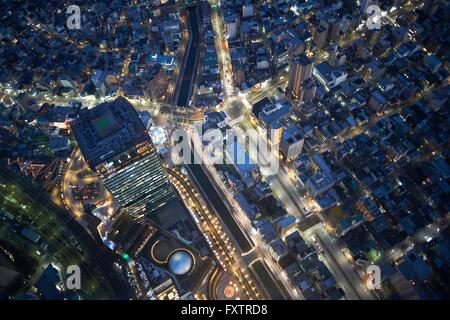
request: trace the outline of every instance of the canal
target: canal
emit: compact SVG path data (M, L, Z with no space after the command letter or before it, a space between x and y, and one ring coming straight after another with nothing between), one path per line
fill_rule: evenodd
M258 260L252 264L250 269L252 272L260 281L266 289L267 293L272 300L285 300L286 298L280 290L275 282L275 280L271 277L269 272L264 262Z
M195 178L202 188L215 210L232 234L238 245L243 253L250 251L253 247L253 246L246 237L241 230L238 225L231 213L223 202L223 198L218 192L204 171L201 165L197 164L192 164L187 166L191 173Z
M189 30L190 42L189 51L185 55L182 67L184 66L183 78L179 87L179 94L177 102L177 106L189 107L189 102L192 95L192 87L194 86L196 73L197 69L200 43L199 16L197 6L193 7L187 7L188 17Z

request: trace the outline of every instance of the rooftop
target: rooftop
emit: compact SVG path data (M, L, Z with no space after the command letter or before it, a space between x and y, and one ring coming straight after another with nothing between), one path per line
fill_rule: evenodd
M118 98L111 102L102 103L91 109L81 109L79 117L71 125L74 134L82 152L87 162L93 167L117 154L126 150L132 146L144 141L149 138L144 126L133 106L124 98Z
M264 122L265 126L267 127L273 122L282 118L286 116L290 113L290 109L287 105L283 104L277 102L277 103L264 107L262 111L259 115L260 121Z
M303 54L295 55L293 56L293 60L297 63L302 66L307 66L311 64L312 63L310 59L304 54L302 53Z

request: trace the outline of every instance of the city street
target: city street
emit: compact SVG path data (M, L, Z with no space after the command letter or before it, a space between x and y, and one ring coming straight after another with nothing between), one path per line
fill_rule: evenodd
M261 297L249 275L245 264L243 264L241 256L236 251L235 246L227 235L228 234L232 235L224 225L223 229L217 217L217 213L211 210L206 202L189 179L176 169L165 167L169 175L172 183L181 195L183 200L190 210L193 217L202 231L208 243L215 254L217 259L225 271L232 274L235 282L240 283L241 289L245 294L247 299L260 299ZM217 286L212 289L217 292ZM224 229L229 232L223 232Z
M301 295L288 279L287 275L273 259L268 251L268 247L263 242L260 236L253 227L246 215L229 192L224 186L217 174L216 170L212 164L203 163L203 167L208 171L210 183L215 183L214 188L218 188L226 198L229 208L234 208L231 210L234 219L237 223L241 231L245 234L248 239L252 239L253 242L252 249L255 253L268 267L271 272L271 276L283 284L285 292L293 299L301 299ZM194 146L199 146L198 144L194 144ZM202 151L198 149L197 153ZM193 134L189 131L191 135Z

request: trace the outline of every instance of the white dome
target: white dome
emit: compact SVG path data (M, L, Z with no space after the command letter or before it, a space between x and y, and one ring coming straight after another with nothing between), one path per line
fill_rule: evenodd
M192 267L193 261L192 257L187 251L183 250L180 250L175 252L169 257L168 264L169 268L172 273L176 275L183 275L190 271Z

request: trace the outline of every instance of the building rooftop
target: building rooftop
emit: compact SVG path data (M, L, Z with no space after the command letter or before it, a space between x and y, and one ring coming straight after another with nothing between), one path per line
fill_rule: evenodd
M306 66L310 65L312 63L310 59L304 54L302 53L303 54L295 55L293 56L293 60L300 65L305 67Z
M134 107L124 98L121 97L113 101L102 103L91 109L81 109L79 117L71 125L74 134L82 152L86 160L92 168L115 155L126 150L132 146L144 141L149 138L148 134Z
M267 128L271 125L270 124L286 116L290 113L290 109L287 105L283 104L277 102L277 103L265 107L259 115L260 120L264 123L266 128Z
M330 76L333 71L333 69L327 61L325 61L316 65L315 68L322 75L326 77Z

